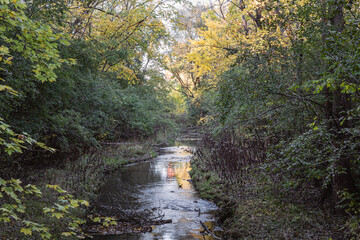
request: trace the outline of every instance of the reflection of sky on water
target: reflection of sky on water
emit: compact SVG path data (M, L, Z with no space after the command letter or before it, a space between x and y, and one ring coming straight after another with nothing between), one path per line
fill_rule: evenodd
M189 181L190 161L191 154L187 151L188 147L171 147L163 149L164 153L152 161L140 164L133 165L109 177L101 190L102 194L98 199L106 203L107 199L111 199L110 195L116 195L118 202L112 201L107 204L116 204L124 209L137 205L139 209L158 209L165 215L164 219L172 219L172 223L152 227L154 232L139 234L125 234L114 236L101 236L93 238L97 240L145 239L179 240L186 239L204 239L200 232L202 228L199 221L205 222L210 228L214 223L211 212L216 209L215 204L199 198L194 189ZM214 239L207 235L205 239Z

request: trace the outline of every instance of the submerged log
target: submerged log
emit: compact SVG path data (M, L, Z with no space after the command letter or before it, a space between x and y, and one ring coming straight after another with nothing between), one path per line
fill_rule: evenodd
M171 219L167 219L165 220L159 220L151 222L151 225L160 225L165 224L172 223L172 220Z

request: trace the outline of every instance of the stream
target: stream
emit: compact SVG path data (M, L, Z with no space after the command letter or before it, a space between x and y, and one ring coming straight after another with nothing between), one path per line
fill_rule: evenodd
M202 235L203 228L200 222L204 223L213 232L218 233L221 229L216 226L216 222L212 214L217 208L215 204L199 197L192 185L189 174L190 168L190 159L192 155L191 151L197 139L190 136L179 139L175 142L175 146L162 148L159 156L150 161L142 163L132 164L121 170L108 176L103 186L100 190L98 201L110 206L118 206L123 209L134 210L152 209L165 215L163 219L171 219L172 223L165 224L154 226L152 232L142 233L126 233L118 235L110 235L94 236L93 240L152 239L174 240L189 239L216 239L210 235Z

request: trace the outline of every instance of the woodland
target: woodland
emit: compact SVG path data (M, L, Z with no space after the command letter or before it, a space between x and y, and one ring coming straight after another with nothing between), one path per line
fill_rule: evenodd
M360 2L352 0L223 0L195 3L179 0L0 0L0 239L78 239L86 236L83 230L85 222L101 222L105 227L117 223L109 216L88 217L88 210L105 173L118 169L135 157L150 158L156 155L156 145L170 143L185 128L196 125L203 136L194 155L191 173L195 187L202 197L213 201L220 207L216 215L224 230L224 239L360 239ZM115 148L110 145L115 142L132 143Z

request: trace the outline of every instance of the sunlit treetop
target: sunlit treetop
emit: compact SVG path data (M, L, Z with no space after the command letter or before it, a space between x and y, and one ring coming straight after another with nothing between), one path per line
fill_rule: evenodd
M82 39L98 42L98 50L103 59L100 68L102 72L114 72L118 74L119 78L127 79L130 83L134 83L138 81L136 69L129 66L135 66L137 61L142 62L146 61L145 57L150 58L157 56L159 47L168 37L164 24L160 18L165 14L163 8L164 2L154 1L117 1L100 1L80 2L75 2L70 6L70 10L68 18L71 23L65 29L73 39Z

